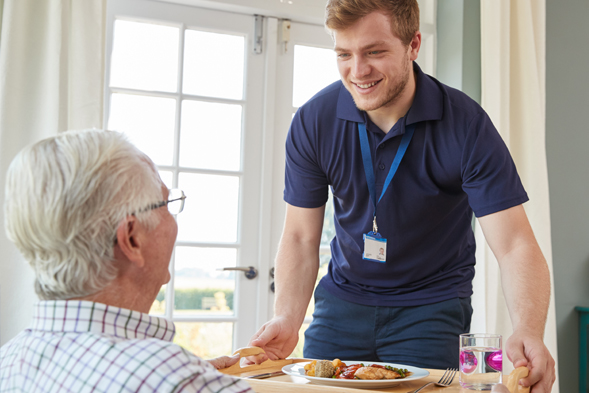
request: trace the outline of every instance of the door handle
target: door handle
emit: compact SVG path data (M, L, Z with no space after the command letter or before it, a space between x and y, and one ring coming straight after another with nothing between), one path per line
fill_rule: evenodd
M243 271L247 279L253 279L258 276L258 272L256 268L252 266L248 266L250 267L225 267L217 270L226 271Z

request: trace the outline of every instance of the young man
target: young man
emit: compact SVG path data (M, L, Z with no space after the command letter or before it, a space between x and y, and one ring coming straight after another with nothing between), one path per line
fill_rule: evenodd
M117 132L93 131L63 133L24 149L13 161L8 172L5 193L5 223L7 235L17 246L35 271L35 289L41 300L35 307L32 325L0 348L0 392L221 392L225 393L252 392L247 383L215 371L237 362L237 358L221 357L206 362L172 342L175 332L174 324L165 319L147 314L160 289L170 279L168 267L177 233L177 226L174 216L182 210L185 196L178 190L170 191L164 186L152 161Z
M521 205L528 199L507 149L485 112L465 95L424 74L414 62L420 49L419 12L416 0L328 0L325 24L333 35L341 80L326 88L301 107L293 119L286 146L286 221L276 261L276 298L274 318L260 329L249 344L263 347L271 358L287 357L294 348L317 275L319 243L329 186L333 190L336 235L331 245L332 257L327 274L316 288L314 320L305 333L305 357L384 361L434 368L456 367L458 362L458 334L469 331L472 310L470 305L475 259L475 243L471 225L473 211L478 218L487 239L501 266L503 285L515 332L505 344L506 353L515 366L527 365L532 373L523 383L534 386L532 393L549 392L554 380L554 362L542 341L550 291L548 269ZM377 244L385 248L385 262L365 256Z

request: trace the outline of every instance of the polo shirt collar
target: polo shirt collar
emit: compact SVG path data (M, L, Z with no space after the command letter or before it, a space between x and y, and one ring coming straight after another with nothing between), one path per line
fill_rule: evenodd
M430 120L438 120L442 118L443 110L443 94L440 87L434 80L422 72L421 68L413 61L414 72L416 76L416 93L411 107L406 115L407 119L406 124L410 124ZM362 122L366 123L368 119L366 112L362 111L357 108L351 95L342 83L338 99L336 116L340 119L356 122Z

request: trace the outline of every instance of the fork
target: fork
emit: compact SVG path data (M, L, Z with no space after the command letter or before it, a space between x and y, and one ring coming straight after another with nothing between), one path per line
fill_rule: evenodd
M434 384L437 386L445 387L449 387L451 384L457 372L457 369L454 369L448 368L442 376L438 382L429 382L416 390L406 393L417 393L421 391L428 386Z

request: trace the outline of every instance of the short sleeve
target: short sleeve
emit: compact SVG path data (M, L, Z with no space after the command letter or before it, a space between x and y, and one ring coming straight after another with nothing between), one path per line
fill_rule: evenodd
M328 201L328 182L327 177L319 164L318 153L320 146L318 146L318 132L312 119L304 119L303 110L299 109L293 118L286 142L285 183L284 200L291 205L299 207L312 208L323 206Z
M528 198L519 176L514 162L507 147L486 113L482 111L474 117L469 125L463 151L461 166L463 183L462 187L468 196L469 203L477 218L510 208L526 202Z

